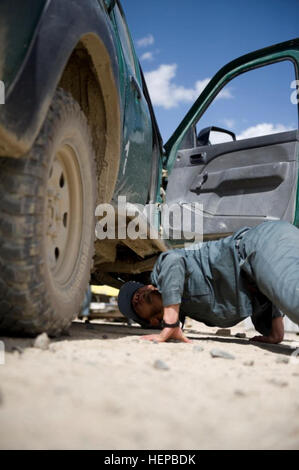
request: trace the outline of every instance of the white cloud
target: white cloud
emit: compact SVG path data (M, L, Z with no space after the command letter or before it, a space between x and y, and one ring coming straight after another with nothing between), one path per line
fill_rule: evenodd
M145 73L145 77L153 104L157 106L161 106L167 109L176 107L182 103L193 103L209 82L211 78L204 78L206 79L196 81L193 88L187 88L181 85L178 85L173 81L176 76L177 68L177 64L161 64L158 69ZM231 91L228 89L220 92L217 98L232 98Z
M153 44L154 44L154 38L152 34L148 34L148 35L136 41L137 46L141 48L142 47L147 47Z
M272 134L282 132L289 131L293 129L282 124L265 123L261 123L254 126L252 126L248 128L243 131L238 135L237 136L237 140L238 140L255 137Z
M225 99L229 99L233 98L233 96L229 87L225 87L224 89L219 92L215 99L217 100L217 99L221 98Z
M152 61L153 59L153 52L147 52L143 54L140 59L143 61Z

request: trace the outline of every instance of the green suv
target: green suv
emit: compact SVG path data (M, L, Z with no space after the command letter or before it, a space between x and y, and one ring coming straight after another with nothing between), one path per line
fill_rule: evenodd
M184 205L202 203L203 232L206 239L224 236L244 225L255 225L265 220L279 218L299 224L297 207L298 167L298 130L237 141L231 132L231 141L212 145L210 139L211 127L197 133L196 123L226 83L236 76L252 69L283 60L292 61L298 78L299 54L299 40L295 39L248 54L224 66L208 84L171 138L163 145L141 68L136 55L120 2L113 0L36 0L18 1L18 15L9 0L2 0L0 7L0 36L3 47L0 53L0 90L5 90L5 102L0 107L0 330L34 335L44 331L54 336L66 328L79 311L90 277L94 284L109 284L117 287L128 278L145 279L160 252L180 244L183 240L168 240L162 237L101 239L95 237L96 207L106 202L117 206L118 196L125 196L129 204L152 204L158 208L162 203ZM158 210L155 218L145 222L145 226L162 233L161 218Z

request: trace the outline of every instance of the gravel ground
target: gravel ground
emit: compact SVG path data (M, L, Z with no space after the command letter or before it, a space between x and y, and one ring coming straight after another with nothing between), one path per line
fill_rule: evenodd
M248 338L256 334L252 331L246 333L242 325L217 333L217 328L208 328L199 323L188 321L185 332L193 344L173 343L156 344L139 339L145 330L114 323L94 322L88 325L76 320L72 325L68 335L48 341L44 336L34 344L34 339L0 337L5 346L5 364L0 365L0 449L240 449L299 449L299 359L291 355L299 345L299 337L294 333L288 333L280 346L249 342Z

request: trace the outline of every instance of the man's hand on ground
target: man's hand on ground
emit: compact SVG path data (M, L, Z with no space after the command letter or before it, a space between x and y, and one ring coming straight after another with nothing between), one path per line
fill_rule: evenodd
M142 339L160 342L164 342L170 339L177 340L182 342L191 343L192 341L187 338L183 333L181 327L169 328L165 327L160 334L155 334L143 336ZM180 304L174 304L176 305L171 305L164 307L163 312L163 318L166 323L171 324L176 323L179 317L179 310Z
M271 331L269 336L256 336L250 339L252 341L262 342L270 344L278 344L283 341L284 337L284 328L283 317L279 316L281 317L276 317L272 319L272 326Z
M161 332L160 334L155 334L143 336L142 335L141 339L151 340L149 341L165 342L170 339L172 339L187 343L192 343L192 341L187 338L183 333L181 328L179 327L175 327L177 328L164 328Z
M273 336L269 335L271 336L256 336L252 338L250 338L250 341L263 342L263 343L274 344L278 344L283 340L279 337Z

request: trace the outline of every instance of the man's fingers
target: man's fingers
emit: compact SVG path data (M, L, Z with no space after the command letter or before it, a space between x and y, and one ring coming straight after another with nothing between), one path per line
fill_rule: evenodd
M263 342L263 343L274 344L278 344L283 340L280 338L278 338L274 336L257 336L255 337L250 339L250 341Z
M141 339L149 340L153 340L153 335L144 335L146 336L141 336Z
M180 339L179 337L179 339L186 343L192 343L192 341L190 339L183 335Z
M263 336L256 336L252 338L250 338L250 341L263 342L267 343L268 342L269 342L267 337Z
M185 337L184 337L180 339L182 342L188 343L192 343L192 341Z
M163 339L159 336L161 335L144 335L146 336L141 336L141 339L152 341L163 342Z
M180 334L175 333L170 335L164 336L161 334L158 335L156 334L141 336L141 340L142 339L150 341L165 342L169 339L173 339L181 341L187 343L192 343L192 341L185 336L181 331Z
M193 343L192 340L188 339L190 338L185 338L185 342L189 343Z
M174 335L173 338L174 339L176 339L186 343L192 343L192 341L188 338L186 337L182 331L181 329L180 332L178 335Z

